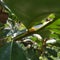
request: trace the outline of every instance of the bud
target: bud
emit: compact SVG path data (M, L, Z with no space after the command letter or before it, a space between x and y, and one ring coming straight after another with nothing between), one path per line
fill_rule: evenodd
M56 40L54 39L50 39L46 41L47 45L49 43L54 44L52 43L56 43Z
M42 39L41 35L37 34L33 34L34 37L38 38L38 40L41 40Z

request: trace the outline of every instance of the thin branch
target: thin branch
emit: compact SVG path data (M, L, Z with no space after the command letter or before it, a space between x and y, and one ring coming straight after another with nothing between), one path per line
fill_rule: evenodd
M32 31L28 31L15 37L14 39L13 37L14 41L16 41L22 39L24 37L31 35L44 28L50 24L56 21L57 18L53 19L55 20L52 20L45 22L41 25L41 27L36 30Z

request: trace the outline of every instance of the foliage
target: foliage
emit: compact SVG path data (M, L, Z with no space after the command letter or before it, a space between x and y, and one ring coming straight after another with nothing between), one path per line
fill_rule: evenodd
M0 60L60 60L60 0L48 0L50 1L46 0L28 0L30 1L26 0L1 0L0 3Z

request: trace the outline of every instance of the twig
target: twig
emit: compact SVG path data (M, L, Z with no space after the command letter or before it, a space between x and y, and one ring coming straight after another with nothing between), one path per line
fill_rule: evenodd
M14 39L13 37L14 41L16 41L22 39L22 38L30 35L35 33L41 29L42 29L55 21L56 21L56 17L55 19L48 21L42 24L41 27L36 30L32 31L28 31L15 37Z

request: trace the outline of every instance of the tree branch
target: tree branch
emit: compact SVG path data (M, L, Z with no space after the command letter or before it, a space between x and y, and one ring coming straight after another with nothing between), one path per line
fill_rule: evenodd
M50 20L43 23L37 30L31 31L26 31L26 32L19 35L14 38L13 37L14 41L16 41L22 39L24 37L31 35L44 28L50 24L51 24L57 20L57 18L52 19L54 20Z

